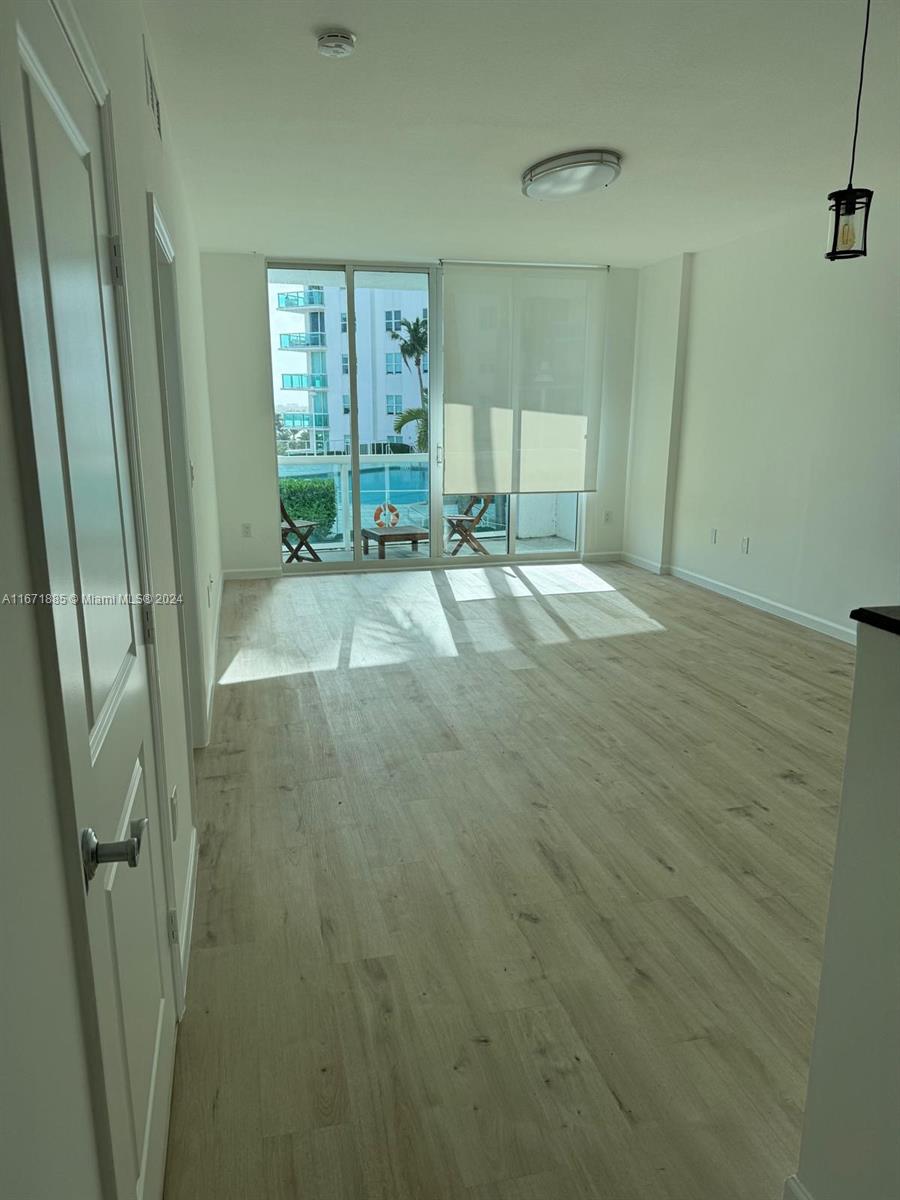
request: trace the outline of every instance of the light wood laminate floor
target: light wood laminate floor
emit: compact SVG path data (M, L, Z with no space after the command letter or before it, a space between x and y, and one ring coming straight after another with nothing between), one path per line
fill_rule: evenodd
M851 648L678 581L624 566L557 565L253 581L226 584L212 744L198 755L199 873L187 1013L179 1034L166 1186L168 1200L775 1200L796 1165L853 666Z

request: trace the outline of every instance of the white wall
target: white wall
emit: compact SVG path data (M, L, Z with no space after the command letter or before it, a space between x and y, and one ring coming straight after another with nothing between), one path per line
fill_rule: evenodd
M670 533L670 505L676 468L679 424L681 366L679 357L683 344L684 307L682 303L689 268L683 255L640 270L639 275L634 357L634 367L624 525L622 547L629 559L657 572L665 564Z
M266 269L265 258L251 254L202 254L201 259L206 325L206 346L217 477L219 481L218 498L223 569L231 571L281 571L281 556L274 443L274 425ZM242 536L242 525L251 525L251 537Z
M900 597L900 241L896 217L896 190L875 191L868 258L832 264L823 258L824 212L784 222L764 233L694 256L671 564L674 568L758 597L825 630L852 636L848 613L855 604L895 603ZM640 476L640 491L657 496L660 480ZM741 554L741 538L750 536L750 555ZM716 545L709 540L712 527L719 529Z
M612 268L608 282L599 454L598 491L586 496L584 554L615 554L622 550L625 513L625 492L633 376L635 325L639 272L631 269Z

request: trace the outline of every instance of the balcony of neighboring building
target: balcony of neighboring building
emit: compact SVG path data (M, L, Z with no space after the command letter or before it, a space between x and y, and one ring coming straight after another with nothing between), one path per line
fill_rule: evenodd
M326 348L326 334L324 330L310 330L279 334L279 350L298 351L313 348Z
M308 287L301 289L277 293L277 309L282 310L293 310L320 307L325 307L325 295L324 288Z

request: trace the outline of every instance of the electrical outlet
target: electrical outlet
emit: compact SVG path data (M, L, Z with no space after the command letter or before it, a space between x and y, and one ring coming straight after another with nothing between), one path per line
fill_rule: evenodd
M713 527L710 531L710 543L714 545L717 544L717 538L718 532L717 528Z
M248 538L252 537L252 525L249 523L242 523L241 528L241 534L243 538Z
M605 510L603 514L603 524L609 524L612 519L612 510Z
M741 552L746 555L749 555L750 549L750 540L749 536L742 538L741 543Z
M178 808L177 785L174 785L171 792L170 799L170 806L172 837L173 841L177 838L178 820Z

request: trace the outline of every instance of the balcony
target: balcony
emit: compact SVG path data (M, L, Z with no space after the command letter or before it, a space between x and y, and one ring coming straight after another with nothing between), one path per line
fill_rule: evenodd
M300 290L277 294L277 307L282 310L292 310L313 307L323 307L325 302L324 295L324 289L318 288L308 288Z
M306 331L283 334L279 335L279 350L301 350L309 348L324 348L326 344L326 335L324 331Z
M328 388L328 374L292 374L282 376L282 390L323 390Z

